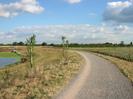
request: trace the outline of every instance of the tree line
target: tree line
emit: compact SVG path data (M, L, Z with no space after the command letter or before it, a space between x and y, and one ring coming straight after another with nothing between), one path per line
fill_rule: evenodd
M69 43L69 47L124 47L133 46L133 42L128 43L130 44L124 43L124 41L119 42L121 43L109 43L111 42L101 43L89 44L85 43L87 44L73 43ZM43 42L39 44L35 44L35 46L49 46L60 47L63 45L61 44L55 44L53 43L49 44L45 42ZM1 46L3 45L7 46L5 45L9 46L7 45L18 46L24 46L28 45L24 42L20 41L21 42L14 42L11 44L0 44ZM67 39L67 44L69 42Z

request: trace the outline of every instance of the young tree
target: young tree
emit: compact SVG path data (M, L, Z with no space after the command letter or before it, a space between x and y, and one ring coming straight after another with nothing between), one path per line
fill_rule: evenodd
M128 46L129 50L128 57L130 58L128 58L130 62L132 59L131 55L132 57L132 52L131 48L133 44L133 42L130 42L129 47Z
M27 47L27 55L29 59L31 69L33 67L34 63L34 47L36 42L35 38L37 37L33 34L33 36L31 36L31 37L27 39L26 43Z
M68 54L67 50L69 46L69 41L65 39L67 38L64 36L62 36L62 44L63 52L64 64L67 64L68 60Z
M66 42L66 46L68 50L69 45L69 41L67 39Z
M66 37L64 36L62 36L61 40L62 38L62 42L63 52L63 59L65 56L65 43Z

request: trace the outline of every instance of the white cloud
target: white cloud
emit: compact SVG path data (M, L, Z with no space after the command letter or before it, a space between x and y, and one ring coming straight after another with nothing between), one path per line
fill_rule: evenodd
M120 1L116 1L118 2L109 2L107 5L107 7L103 15L104 20L107 21L112 21L122 23L132 23L133 21L133 1L122 1L124 2Z
M115 30L120 32L124 32L128 30L128 26L124 25L118 25L120 26L116 26L115 29Z
M115 2L110 2L108 3L108 7L115 8L121 7L122 8L129 7L132 3L128 1L122 2L123 1L119 1Z
M37 1L38 0L20 0L22 1L12 3L4 4L0 3L0 17L7 17L5 18L16 16L23 12L31 13L36 14L41 12L45 9L42 7L41 7Z
M71 4L80 3L82 1L80 0L66 0L67 2Z
M11 31L7 33L0 33L0 41L6 42L17 41L25 41L25 39L33 34L33 33L37 35L37 41L40 42L47 41L45 42L52 43L61 43L61 37L62 35L66 36L69 40L70 42L87 43L94 43L111 42L118 42L118 44L121 40L126 41L128 40L131 41L133 36L132 30L133 32L132 26L120 25L110 26L103 24L105 25L94 26L96 25L89 25L85 24L87 25L54 25L36 26L26 26L18 27ZM8 37L10 39L4 39Z

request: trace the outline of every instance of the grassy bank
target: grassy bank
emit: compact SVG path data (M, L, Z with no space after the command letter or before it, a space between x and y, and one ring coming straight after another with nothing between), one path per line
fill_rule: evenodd
M121 72L125 75L133 82L133 61L132 63L133 59L133 47L103 47L99 48L97 47L95 48L87 48L79 49L77 50L90 51L95 53L99 53L96 55L98 55L104 58L109 60L118 66Z
M0 52L0 58L19 58L21 57L17 54L12 52Z
M30 69L29 70L29 66L28 62L5 68L0 70L0 99L50 99L60 91L69 81L73 76L77 74L80 69L81 64L83 64L83 60L81 56L76 53L72 52L69 52L68 55L68 64L64 64L62 57L62 49L54 48L48 48L40 47L36 47L35 50L35 66L34 71ZM26 54L26 48L24 47L19 47L16 49L24 55Z

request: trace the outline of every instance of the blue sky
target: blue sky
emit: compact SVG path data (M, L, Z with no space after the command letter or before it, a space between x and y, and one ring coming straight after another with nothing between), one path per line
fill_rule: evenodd
M7 43L11 41L22 41L27 37L34 32L36 32L39 38L38 41L39 42L45 41L50 43L55 42L60 42L58 38L62 35L74 35L67 38L69 39L73 42L88 43L107 42L119 42L123 40L127 42L133 41L132 40L131 36L133 36L132 32L133 14L133 1L131 0L0 0L0 41L3 43ZM50 35L56 36L59 37L54 39ZM109 36L113 36L114 39L109 39ZM12 40L8 40L4 39L5 37L10 39ZM44 36L45 40L43 40L42 35ZM124 36L128 34L128 36ZM102 36L105 35L105 37ZM24 35L23 37L21 36Z
M46 9L43 12L35 15L35 14L24 13L23 15L18 16L14 18L14 17L9 19L5 18L0 18L0 22L2 22L2 24L0 24L0 27L2 27L2 29L7 30L7 26L10 29L17 26L30 25L41 25L46 24L44 25L53 24L97 24L101 22L102 20L102 15L105 8L106 2L106 0L100 0L102 1L96 0L84 0L80 3L76 4L70 4L66 2L63 0L39 0L40 5ZM89 15L91 14L97 14L95 15ZM95 4L98 3L99 5Z

